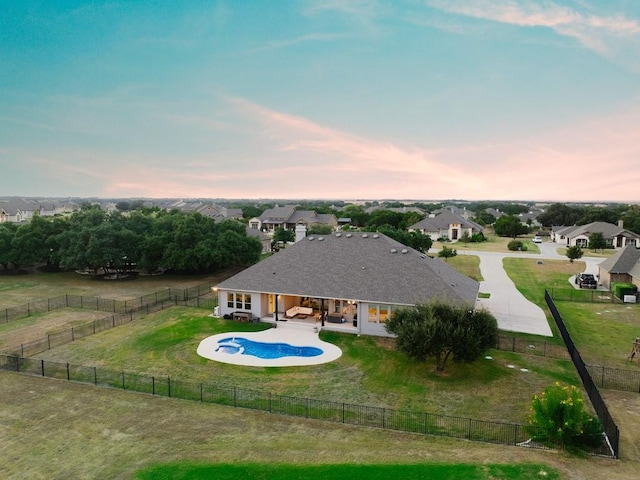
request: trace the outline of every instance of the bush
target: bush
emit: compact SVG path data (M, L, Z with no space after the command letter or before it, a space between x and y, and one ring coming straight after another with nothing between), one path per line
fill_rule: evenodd
M522 241L517 240L513 240L508 243L507 248L512 251L526 251L527 249L526 245L524 245Z
M637 291L637 286L631 283L617 282L611 282L611 289L613 292L615 297L622 299L626 295L635 295Z
M603 428L598 418L588 414L585 410L585 404L581 392L574 386L563 386L556 381L555 385L546 387L541 395L534 395L532 402L530 422L532 427L537 427L533 430L532 439L553 445L559 444L565 447L572 448L594 447L601 445Z
M471 242L476 243L480 243L486 241L486 238L482 232L480 232L472 235L471 240Z

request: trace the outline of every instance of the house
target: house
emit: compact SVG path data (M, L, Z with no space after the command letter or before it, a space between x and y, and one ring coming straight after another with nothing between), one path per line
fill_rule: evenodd
M632 283L640 288L640 250L633 245L629 244L609 258L605 260L598 265L599 282L605 287L611 289L611 282L619 282Z
M553 227L551 234L551 241L567 246L577 246L585 248L588 247L589 239L590 235L594 233L602 233L608 247L617 249L624 248L628 245L634 245L640 248L640 235L623 228L623 224L621 220L617 225L605 222L593 222L587 225L573 226Z
M11 197L0 200L0 222L5 222L20 223L28 220L33 217L34 211L38 210L38 206L21 198L15 197Z
M248 237L255 237L261 242L262 246L262 253L271 253L271 238L261 231L256 229L253 229L246 225L246 233Z
M220 315L246 316L276 323L291 317L330 329L340 330L360 334L387 336L385 323L395 309L412 306L419 302L428 302L436 299L474 307L479 287L478 282L460 273L439 259L433 259L382 234L376 233L337 232L326 236L308 236L217 285L214 289L218 294Z
M445 209L435 217L428 217L408 227L408 231L416 231L429 236L434 241L441 239L446 239L454 242L459 240L465 233L471 238L474 234L483 233L483 227L478 224L459 215L449 210Z
M302 224L306 226L307 230L314 225L329 225L334 231L338 225L337 218L332 214L319 214L313 211L296 210L296 205L287 205L285 206L277 206L271 209L267 209L260 217L255 217L249 220L249 227L269 233L273 233L277 228L281 227L287 230L295 230L296 225Z

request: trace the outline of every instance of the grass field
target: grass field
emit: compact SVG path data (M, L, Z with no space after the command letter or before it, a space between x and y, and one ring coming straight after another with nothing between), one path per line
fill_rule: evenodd
M0 478L9 480L29 478L34 480L75 478L131 480L138 470L164 463L214 464L223 463L293 464L311 467L337 463L351 465L421 464L539 464L558 471L564 480L628 480L636 477L638 464L628 460L616 461L594 457L580 458L562 453L487 444L321 422L109 389L93 387L77 383L0 372L0 441L3 457L0 467ZM640 411L639 395L613 391L612 406L629 412L628 418ZM622 448L627 457L632 454L633 443L625 443Z
M606 401L623 430L622 461L593 458L576 458L566 454L506 447L310 421L184 401L0 372L0 440L4 461L0 463L0 478L100 478L131 479L140 469L170 462L186 465L250 463L264 465L303 465L306 479L319 465L394 465L468 464L487 472L497 463L508 469L485 478L529 478L506 476L509 468L530 464L541 467L538 478L552 478L556 470L563 479L631 479L637 475L640 459L638 435L630 425L640 425L640 395L605 391ZM456 367L447 376L435 376L428 367L404 364L383 340L334 334L327 339L343 347L346 357L322 374L307 366L286 374L274 369L256 369L243 378L237 367L212 372L207 361L194 357L196 338L185 350L178 347L186 337L211 335L217 328L204 311L201 317L186 321L186 309L175 309L99 335L105 342L91 345L99 336L84 338L62 355L62 349L50 352L58 356L77 355L78 361L92 358L121 369L131 361L131 352L136 351L134 361L160 372L182 372L211 378L220 374L251 385L257 372L274 389L284 386L294 391L351 396L406 405L418 403L423 411L441 405L447 411L497 409L494 415L503 419L509 409L520 411L518 396L529 388L531 377L517 377L500 362L516 363L550 379L576 377L571 368L535 363L541 358L491 352L495 363ZM21 276L19 283L0 276L0 308L21 303L17 299L29 289L40 299L65 293L64 275L47 287L49 276ZM93 296L132 298L167 287L155 279L149 282L136 280L111 287L99 283L97 291L80 282L76 287ZM64 327L65 319L46 316L21 320L0 332L0 338L8 336L15 326L21 329L21 338ZM562 267L545 262L544 269L535 266L531 265L538 281L561 281ZM494 404L488 403L485 395L493 387L478 382L478 377L490 382L504 382ZM209 279L180 279L173 288L185 288ZM525 282L524 291L537 297L540 286ZM81 321L72 310L66 320L71 323ZM369 389L363 394L350 383ZM179 328L175 325L176 317L185 320ZM399 391L395 396L388 396L388 388ZM235 330L243 324L231 324Z

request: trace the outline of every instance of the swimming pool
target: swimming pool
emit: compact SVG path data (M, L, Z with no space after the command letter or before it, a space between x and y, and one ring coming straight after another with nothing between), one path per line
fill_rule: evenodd
M342 355L342 350L333 344L320 340L318 332L296 329L283 325L258 332L230 332L213 335L202 340L197 348L197 355L218 362L244 366L275 367L316 365L334 361Z
M242 337L229 337L218 340L218 346L215 351L232 355L236 354L253 356L263 359L272 359L290 356L295 357L315 357L323 354L324 352L321 348L310 346L294 346L287 343L280 342L276 343L253 341Z

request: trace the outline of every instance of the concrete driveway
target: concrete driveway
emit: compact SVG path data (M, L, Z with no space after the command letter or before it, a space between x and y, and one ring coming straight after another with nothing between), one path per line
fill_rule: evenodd
M503 268L503 258L508 257L535 258L543 261L549 259L559 260L567 258L556 253L559 244L544 242L539 245L541 254L531 254L472 251L458 251L459 254L477 255L480 259L480 271L484 279L480 284L480 292L491 294L489 299L478 299L477 306L483 306L495 316L501 330L526 333L544 336L552 336L552 332L543 309L526 299L517 289ZM584 272L597 274L597 265L603 260L599 258L583 258L587 265ZM573 277L567 280L573 286Z

